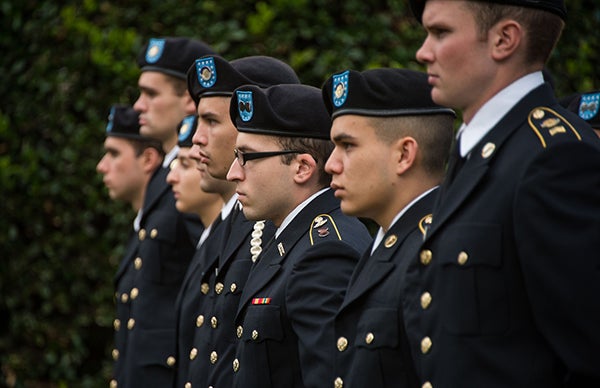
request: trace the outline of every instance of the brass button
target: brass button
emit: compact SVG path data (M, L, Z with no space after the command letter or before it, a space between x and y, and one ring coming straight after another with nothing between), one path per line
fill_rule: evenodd
M167 365L171 367L175 365L176 361L175 357L171 356L169 356L166 361Z
M115 331L118 331L120 328L121 323L119 319L115 319L113 323L113 324Z
M420 300L422 309L427 309L429 306L432 300L432 297L430 293L428 292L424 292L421 296Z
M112 352L112 357L114 361L118 360L119 356L119 350L117 349L113 349Z
M457 260L460 265L464 265L468 260L468 255L466 252L462 251L461 251L458 256Z
M192 348L190 352L189 358L191 359L189 360L194 360L196 357L198 353L198 352L197 348Z
M135 324L135 320L132 318L130 318L127 323L127 327L130 331L131 330L134 328Z
M140 270L142 266L142 259L139 257L137 257L134 261L134 266L136 270Z
M433 388L432 384L428 381L426 382L422 385L422 388Z
M204 321L204 317L203 315L199 315L197 318L196 323L197 327L201 327L203 325Z
M215 285L215 292L219 295L221 294L224 288L224 287L223 283L219 282Z
M342 388L343 386L343 380L339 377L337 377L334 381L334 388Z
M342 352L345 350L346 350L348 343L347 339L344 337L339 337L337 341L337 347L340 352Z
M258 331L257 330L253 330L252 333L251 337L252 337L253 340L257 340L259 335Z
M150 235L151 238L154 239L157 237L158 233L157 229L155 228L151 230Z
M217 352L216 351L212 351L210 355L210 361L213 365L214 364L217 362L218 358Z
M234 293L236 291L237 287L236 283L232 283L230 287L231 294L232 293Z
M370 332L366 335L365 340L366 344L371 344L373 342L374 338L374 334Z
M127 302L129 299L129 295L127 293L123 293L122 295L121 293L121 298L120 298L122 303L127 303Z
M235 371L236 373L239 369L239 361L236 357L236 360L235 358L232 364L233 368L234 373Z
M421 342L421 352L424 354L428 353L432 345L432 342L430 338L428 337L424 337Z
M184 388L192 388L192 384L190 382L186 382L184 386Z
M423 250L422 250L420 254L420 260L422 264L426 266L429 265L432 259L432 251L427 249Z
M138 233L138 237L140 241L143 241L145 239L146 235L146 230L144 229L140 229Z
M238 326L236 329L236 334L238 338L242 338L241 337L243 333L243 328L242 326Z
M132 300L136 299L139 294L139 292L138 288L132 288L131 293L130 291L130 296Z
M110 381L110 388L117 388L118 384L116 380L114 380L114 379Z
M213 329L216 329L218 325L218 319L214 316L212 317L211 318L211 325Z
M206 283L202 283L201 286L201 290L202 294L206 295L207 293L208 295L209 289L209 285Z

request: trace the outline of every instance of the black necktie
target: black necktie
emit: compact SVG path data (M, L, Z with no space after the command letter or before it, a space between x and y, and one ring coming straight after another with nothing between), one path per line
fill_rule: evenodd
M458 173L464 164L467 158L461 156L460 149L460 134L454 145L453 150L451 153L449 163L446 180L445 186L450 186L456 177Z

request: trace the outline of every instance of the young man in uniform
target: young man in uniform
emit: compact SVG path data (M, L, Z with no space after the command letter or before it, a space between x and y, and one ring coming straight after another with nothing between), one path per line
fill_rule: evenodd
M335 341L330 346L335 349L335 374L331 386L338 388L385 387L416 387L417 378L405 332L403 312L404 290L407 286L404 275L409 264L415 258L423 238L423 232L429 221L438 186L443 178L453 133L454 112L432 102L426 73L401 69L375 69L361 72L350 70L331 76L322 87L324 101L333 120L331 135L335 147L324 168L333 176L331 186L341 203L344 214L372 219L380 227L373 245L364 253L353 274L342 304L335 318ZM425 292L420 299L422 307L431 301Z
M419 287L413 288L412 308L406 311L408 332L422 387L600 386L597 351L600 341L600 311L597 307L600 293L599 251L600 211L600 145L589 125L559 105L550 86L544 82L542 70L563 28L566 12L563 0L458 1L432 0L411 0L412 9L428 34L415 57L427 67L433 100L439 104L459 109L463 119L453 157L419 256L420 262L406 276L418 279ZM420 308L419 297L427 291L432 300L427 308Z
M241 297L235 320L238 343L232 367L234 374L233 386L241 388L298 387L321 387L330 385L333 369L333 318L342 301L344 291L356 262L372 240L365 226L356 218L344 216L329 186L331 178L323 169L333 147L329 137L331 121L323 103L320 89L304 85L278 85L263 89L249 85L237 88L231 103L231 116L238 130L234 161L227 176L229 180L236 182L238 197L246 217L253 220L266 219L278 227L273 240L265 246L249 276Z

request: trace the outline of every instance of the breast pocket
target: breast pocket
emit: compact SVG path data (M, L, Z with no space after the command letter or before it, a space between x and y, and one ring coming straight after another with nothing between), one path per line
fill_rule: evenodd
M181 275L178 269L181 258L177 258L177 217L166 212L156 212L147 222L140 236L145 236L140 241L139 255L143 262L141 269L141 273L144 278L153 282L167 284L180 280Z
M443 325L449 333L460 335L484 335L499 334L508 329L508 298L502 260L501 229L499 225L481 224L467 224L458 226L446 232L441 245L441 252L437 255L440 259L442 266L443 285L439 298L443 315Z
M396 309L388 308L372 308L364 311L359 320L356 334L355 343L358 348L374 349L383 348L394 348L398 346L399 338L398 321L398 313Z
M283 338L283 331L279 306L265 305L254 305L249 307L248 307L244 321L243 328L243 333L240 339L246 342L250 342L259 343L270 340L281 341Z

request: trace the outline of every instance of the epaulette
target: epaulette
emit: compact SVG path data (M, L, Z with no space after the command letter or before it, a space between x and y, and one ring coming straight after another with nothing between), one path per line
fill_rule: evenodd
M559 136L560 139L564 136L573 136L579 140L581 140L581 136L573 126L562 116L555 111L547 107L536 107L529 113L528 120L530 126L540 140L543 147L546 148L549 142L555 141L555 136Z
M336 224L331 216L327 214L320 214L313 219L309 228L309 232L310 242L313 246L315 238L314 236L315 232L317 238L324 238L330 235L331 231L330 226L336 234L338 239L342 241L342 239Z
M432 214L428 214L422 218L421 219L418 224L419 229L421 232L424 237L431 226L432 220Z

